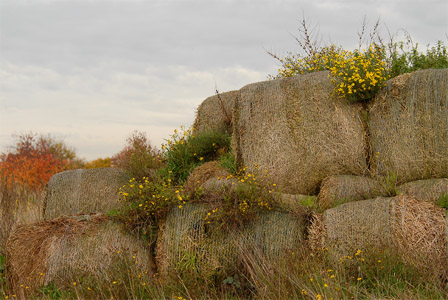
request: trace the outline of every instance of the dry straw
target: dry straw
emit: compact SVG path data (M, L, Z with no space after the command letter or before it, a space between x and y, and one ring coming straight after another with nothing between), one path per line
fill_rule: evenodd
M335 175L325 178L322 182L318 198L319 202L319 207L323 209L328 209L343 203L353 201L369 199L379 196L386 196L386 191L380 182L370 178L361 176L345 175Z
M93 215L82 215L74 217L62 217L49 221L44 221L19 227L11 236L6 245L6 262L8 282L11 294L21 295L23 299L33 293L38 287L52 283L59 287L70 284L78 278L85 278L89 276L100 282L107 282L115 280L122 272L129 268L137 269L143 273L151 271L151 262L149 253L140 241L127 233L120 225L109 220L106 216L99 214ZM126 269L120 268L120 263L127 263Z
M274 211L259 214L255 219L241 230L230 232L208 226L204 219L214 206L208 204L189 204L180 209L176 207L169 213L165 223L159 232L156 263L163 278L175 278L180 273L194 270L204 280L218 277L223 278L230 276L237 272L238 262L240 256L238 244L242 242L247 243L246 251L258 250L268 259L277 259L289 249L293 249L303 241L304 219L300 219L293 215L284 212Z
M402 183L420 179L448 177L448 69L429 69L399 76L388 81L386 86L379 92L372 102L369 111L368 127L370 132L371 153L371 166L373 175L386 176L391 172L397 173L398 183Z
M82 169L67 171L54 175L50 180L47 186L47 195L44 202L43 213L43 217L47 220L59 217L65 215L72 215L85 213L100 212L104 213L111 209L115 209L120 207L118 190L122 185L126 184L129 178L124 170L113 168L99 168L83 170Z
M398 187L398 193L414 197L421 200L430 201L437 203L438 199L444 195L448 195L448 178L440 178L436 179L432 179L420 180L406 183Z
M323 248L329 248L332 257L337 260L346 256L351 256L358 250L369 250L385 247L397 250L407 261L423 269L434 269L430 272L446 272L448 264L447 223L445 210L431 202L416 200L408 196L401 195L393 198L386 198L380 197L372 199L347 203L324 212L323 216L317 215L309 230L309 239L312 243L314 249Z
M229 92L219 94L209 97L201 103L197 111L193 127L194 129L193 133L196 134L204 131L215 130L227 132L232 132L232 111L235 100L238 96L239 91L231 91Z
M204 164L194 169L187 179L184 185L184 193L190 197L194 195L207 181L213 178L219 178L223 179L227 178L230 174L225 168L221 167L218 161L212 161Z
M293 194L316 194L321 181L329 175L344 174L364 175L367 169L364 127L361 115L362 106L335 99L332 95L333 89L327 72L318 72L283 79L250 84L241 89L234 108L232 149L239 165L249 166L249 172L259 175L267 170L271 176L269 180L282 188L282 192Z

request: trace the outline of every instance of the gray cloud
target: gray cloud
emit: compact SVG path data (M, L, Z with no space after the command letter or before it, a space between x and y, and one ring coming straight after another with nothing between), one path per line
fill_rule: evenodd
M83 0L3 0L0 4L0 144L2 152L11 141L10 133L33 130L65 137L66 142L76 148L81 156L90 159L112 155L120 150L129 134L136 129L148 132L154 145L160 145L177 126L192 124L196 107L207 97L214 94L215 84L222 91L237 89L251 82L263 80L276 69L276 62L266 54L265 49L281 54L298 49L294 39L303 13L318 27L323 38L350 48L357 46L357 33L360 29L364 14L371 26L379 16L392 32L404 27L421 45L447 39L447 1L363 0L323 0L315 1L293 0L177 0L119 1Z

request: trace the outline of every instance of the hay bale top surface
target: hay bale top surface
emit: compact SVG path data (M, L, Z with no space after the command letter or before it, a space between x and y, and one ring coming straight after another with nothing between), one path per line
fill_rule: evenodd
M203 101L198 108L195 120L193 126L193 134L197 134L204 131L215 130L227 132L231 132L232 124L232 112L235 99L238 97L239 91L231 91L212 96Z
M223 179L227 178L230 174L227 169L221 167L219 161L210 161L212 162L207 162L196 168L192 172L187 179L184 185L184 193L190 196L194 195L195 191L201 187L209 180L214 178L219 179Z
M91 214L66 217L61 217L48 221L44 221L18 227L9 238L6 244L6 257L8 274L8 281L12 292L21 295L25 298L37 288L52 282L58 286L72 282L74 276L83 277L90 276L94 278L108 280L117 275L118 270L113 267L116 263L125 256L130 261L133 255L140 262L135 266L143 272L151 270L150 256L142 242L129 235L120 224L114 222L107 216L100 214ZM30 289L23 289L26 285ZM117 256L119 252L123 256Z
M265 170L269 171L271 183L276 183L285 193L311 195L316 194L322 180L329 175L344 174L364 175L367 171L363 126L360 114L363 106L336 99L332 96L333 87L326 71L277 80L267 81L248 85L242 88L234 108L234 129L232 139L232 150L240 166L248 167L249 171L257 175Z
M124 170L115 168L98 168L96 169L84 169L72 170L59 173L51 177L46 189L47 190L46 197L44 201L43 213L44 219L48 220L62 216L74 215L82 213L86 214L98 212L104 213L109 210L119 208L120 204L118 191L121 186L127 183L129 178Z
M428 69L398 76L386 82L386 86L379 91L369 105L369 113L368 126L370 133L371 155L372 160L371 167L373 176L387 176L391 171L398 175L398 184L423 179L448 177L448 69Z

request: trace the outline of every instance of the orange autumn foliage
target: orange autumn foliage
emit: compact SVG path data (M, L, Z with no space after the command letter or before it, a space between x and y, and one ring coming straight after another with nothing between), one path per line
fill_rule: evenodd
M49 137L38 136L31 133L29 134L23 134L18 137L18 141L10 152L0 154L0 174L6 181L9 187L13 182L25 185L32 190L42 190L52 175L62 171L77 167L79 166L80 162L76 157L74 152L66 147L62 142L56 141Z

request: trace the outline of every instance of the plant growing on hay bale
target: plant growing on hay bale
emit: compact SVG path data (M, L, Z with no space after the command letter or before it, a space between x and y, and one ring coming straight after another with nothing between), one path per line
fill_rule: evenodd
M276 76L269 75L268 78L273 79L284 78L307 73L327 70L331 71L335 94L352 101L363 101L371 99L382 86L385 80L406 73L412 72L417 70L433 68L437 69L448 68L448 52L442 41L438 41L436 45L427 49L426 53L418 52L418 44L414 45L410 36L406 32L405 41L396 42L392 35L388 44L384 43L379 33L379 19L375 24L368 40L366 50L361 47L365 41L366 25L364 21L359 38L359 48L353 51L348 51L333 44L329 46L320 46L319 39L314 29L310 30L306 20L303 19L299 30L300 34L296 39L303 53L289 53L286 57L282 58L270 52L267 53L275 58L281 65Z
M182 126L180 132L176 129L166 144L161 147L164 151L163 155L166 162L165 176L173 180L174 183L181 184L185 181L192 170L203 163L217 159L223 154L228 152L230 148L230 137L228 133L217 131L204 131L200 132L196 135L192 135L192 129L186 129Z

